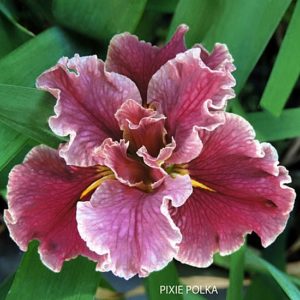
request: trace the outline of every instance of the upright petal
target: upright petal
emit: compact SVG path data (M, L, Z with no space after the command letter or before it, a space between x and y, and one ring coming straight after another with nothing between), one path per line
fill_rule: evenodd
M148 84L153 74L163 65L169 60L175 57L177 54L186 50L184 40L184 36L188 29L187 25L180 25L169 43L162 48L159 48L143 41L139 41L137 37L128 33L125 33L114 36L110 43L108 51L106 63L107 69L124 75L133 80L140 90L143 100L146 101L147 97L147 90Z
M104 69L104 63L95 56L81 57L75 55L73 59L62 58L57 65L42 74L37 81L37 87L50 92L58 99L55 108L56 115L50 118L49 123L52 130L57 134L61 136L70 135L70 141L63 146L60 150L60 156L64 158L68 164L82 166L89 166L95 163L92 158L93 149L101 144L103 140L109 137L119 140L122 135L114 115L123 102L129 98L141 102L140 95L134 83L127 78L119 74L106 72Z
M116 113L116 117L119 123L120 127L123 131L123 137L130 142L129 148L132 152L136 152L140 147L145 146L148 152L154 157L158 155L160 151L160 149L164 147L165 143L165 139L166 131L164 127L165 117L164 115L152 109L145 108L136 102L132 100L127 100L120 108Z
M195 45L195 47L197 47L201 48L200 56L203 62L212 70L217 70L226 71L230 74L232 72L236 69L233 63L233 59L226 45L224 44L216 43L211 53L210 53L200 44ZM234 80L233 77L232 80Z
M5 221L8 227L11 236L23 251L26 251L29 242L35 239L40 241L39 252L42 260L44 264L54 271L60 271L64 260L69 260L79 255L83 255L96 260L97 255L88 249L78 233L76 219L76 205L81 193L97 176L96 169L91 167L87 168L67 167L64 160L60 158L57 151L45 146L40 146L35 148L28 154L24 163L15 167L11 172L9 176L8 191L8 210L5 211Z
M168 144L162 148L160 149L159 154L155 157L150 154L145 146L141 147L137 152L137 155L143 158L144 163L152 168L160 168L162 164L163 164L172 156L173 152L176 147L176 143L172 137L172 141Z
M180 232L171 219L168 211L169 201L176 207L182 205L192 192L189 176L177 176L175 179L167 178L161 186L151 193L146 193L137 189L128 187L116 181L106 181L99 187L93 195L90 202L78 203L77 218L80 235L86 241L89 248L100 255L104 255L98 263L97 268L101 271L111 271L116 275L127 279L137 274L143 277L153 271L160 270L170 262L178 250L178 244L181 240Z
M148 103L159 103L163 114L167 115L166 124L166 128L170 137L174 137L177 146L170 160L173 163L185 163L193 159L199 155L202 145L198 135L198 130L203 129L212 130L224 122L224 111L226 106L227 100L234 97L234 93L231 87L236 83L228 73L221 70L211 70L200 58L201 48L195 48L177 55L175 59L169 60L152 78L149 84L148 93Z
M192 195L183 206L172 211L173 219L182 232L183 238L177 258L182 262L201 267L208 266L212 261L213 254L218 250L223 256L236 250L243 244L245 235L253 231L259 235L264 247L270 245L284 229L295 198L294 190L284 185L290 182L290 178L286 169L278 164L278 159L276 151L270 144L261 144L254 140L255 135L251 125L239 116L227 113L225 124L212 131L201 131L201 138L204 145L200 156L188 164L191 178L209 187L212 191L195 187Z

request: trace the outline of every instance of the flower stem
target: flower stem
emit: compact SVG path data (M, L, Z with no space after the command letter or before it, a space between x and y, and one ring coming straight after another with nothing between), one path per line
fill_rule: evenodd
M243 298L243 288L244 270L245 252L246 248L246 244L244 244L239 250L231 255L230 260L230 283L227 291L226 300L242 300Z

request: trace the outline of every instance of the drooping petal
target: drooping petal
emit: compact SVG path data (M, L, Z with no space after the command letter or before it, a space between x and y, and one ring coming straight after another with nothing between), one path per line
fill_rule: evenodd
M140 90L143 100L146 101L147 95L147 89L149 81L154 73L164 64L169 60L175 57L177 54L186 50L184 40L184 36L188 29L187 25L180 25L177 29L169 43L162 48L159 48L143 41L139 41L137 37L128 33L125 33L114 36L110 43L107 56L106 65L107 69L124 75L133 80Z
M201 138L204 145L200 156L189 164L190 177L215 191L211 191L195 187L192 195L183 206L172 211L173 219L182 232L183 238L177 258L182 262L200 267L207 266L212 262L212 254L218 250L223 256L236 250L244 243L244 235L253 231L260 236L263 246L270 245L284 229L295 198L294 190L284 185L290 182L290 178L286 169L278 164L278 159L276 151L270 144L265 143L261 144L254 140L255 134L250 124L240 117L226 112L226 123L213 131L201 131Z
M146 193L140 190L128 187L116 181L105 181L94 193L90 202L78 203L77 215L78 227L81 237L86 241L89 248L100 255L104 255L98 263L97 269L101 271L111 271L118 276L128 279L136 274L143 277L154 271L161 269L171 261L178 249L178 244L181 240L180 232L171 219L168 210L170 200L174 207L182 205L192 191L189 176L177 176L175 179L167 178L162 185L151 193Z
M68 260L82 254L95 260L98 256L87 248L84 241L80 237L77 229L76 216L76 205L81 193L97 176L96 168L80 168L67 166L56 150L44 146L40 146L33 149L27 156L23 164L16 166L11 172L9 176L8 191L8 210L5 211L5 221L13 239L23 251L27 250L28 243L33 239L40 240L39 253L44 264L54 271L60 271L64 260Z
M170 60L158 71L154 75L149 83L148 94L148 103L159 103L163 114L167 116L166 123L166 127L169 137L174 137L177 146L170 160L171 163L184 163L188 162L199 155L202 145L198 135L198 130L203 129L212 130L224 122L224 110L226 106L227 100L234 97L234 93L232 87L235 83L231 76L222 70L212 70L201 60L200 56L201 48L195 48L177 55L175 59Z
M127 78L119 74L106 72L104 69L104 63L95 56L81 57L75 55L73 59L62 58L57 65L42 74L37 81L37 88L51 92L57 99L57 103L55 107L56 116L51 117L49 120L50 127L57 135L62 136L70 135L70 141L61 148L59 153L66 160L67 164L82 166L89 166L95 163L92 158L93 149L101 144L103 140L109 137L119 140L122 135L114 115L117 110L125 100L130 98L140 102L140 95L134 83Z
M147 109L142 106L136 102L132 100L127 100L120 108L116 113L116 117L119 123L120 127L123 131L123 137L130 142L129 148L132 152L136 152L140 147L145 146L148 152L154 157L158 155L160 151L160 149L164 147L166 131L164 127L165 116L162 114L152 109Z

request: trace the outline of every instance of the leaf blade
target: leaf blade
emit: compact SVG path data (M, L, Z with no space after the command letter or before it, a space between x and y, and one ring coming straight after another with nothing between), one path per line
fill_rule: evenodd
M244 273L244 269L245 253L246 247L244 244L241 248L230 256L230 271L229 278L230 282L229 286L227 290L226 300L242 300L243 298L242 288L243 288Z
M255 130L257 134L257 139L264 141L273 141L291 138L300 137L300 108L292 108L284 110L280 117L276 118L267 112L258 112L245 114L244 117L253 125Z
M176 268L174 262L170 262L163 270L156 272L151 273L148 278L145 279L146 289L147 294L150 300L183 300L183 295L176 293L178 294L171 293L167 293L167 291L163 291L164 287L177 286L179 285L179 280Z
M0 289L0 300L5 300L10 288L12 284L14 279L14 275L8 278L2 283L1 282Z
M61 24L69 28L77 31L93 38L101 40L109 40L114 34L126 31L133 32L138 24L144 10L147 0L141 0L138 1L132 0L125 1L121 0L113 0L109 1L103 0L95 0L75 1L71 2L67 0L55 0L53 4L53 13L57 21ZM115 12L122 12L116 19L115 17Z
M169 35L174 28L182 22L187 22L191 27L191 33L187 33L187 39L189 46L195 43L203 42L204 45L210 49L217 42L226 43L234 59L237 69L234 76L237 80L236 93L240 91L258 60L286 10L291 2L291 0L275 1L277 0L263 1L232 0L224 1L218 0L216 3L209 0L181 0L176 10ZM203 16L203 20L199 19L199 14ZM246 41L251 41L251 48L249 45Z
M246 263L250 268L259 269L264 272L266 272L270 274L275 279L282 289L287 295L291 300L296 300L300 299L300 292L294 284L290 281L289 277L275 267L271 264L263 259L257 256L252 252L247 250L246 255Z
M36 78L44 71L55 64L59 58L63 56L72 55L79 49L81 49L81 45L73 40L69 34L57 27L53 27L38 35L9 54L0 60L0 67L1 71L0 76L0 83L2 83L34 87Z
M27 142L28 138L21 134L13 130L12 130L7 126L3 124L2 124L0 128L0 149L5 149L5 151L1 151L0 162L0 171L13 159L22 148L25 144Z
M4 57L0 61L0 83L5 83L10 84L34 87L36 77L45 70L53 65L62 55L72 55L77 49L81 49L81 45L74 41L71 36L57 27L53 27L38 35ZM6 117L2 119L1 125L6 130L0 137L2 139L8 136L16 136L18 132L24 132L18 125L11 120L9 121ZM0 153L3 158L7 153L16 154L23 146L19 143L20 149L15 148L17 145L10 144L6 146L12 147L14 148L1 148ZM25 131L27 135L32 137L41 142L45 142L51 145L57 145L57 140L55 141L50 135L49 143L43 139L41 140L31 132ZM1 98L2 109L7 100L5 98ZM28 99L18 97L21 103ZM7 91L8 97L12 98L9 95L9 91ZM49 136L48 132L45 137ZM24 145L26 142L24 138ZM1 149L5 149L5 152Z
M300 32L300 3L298 0L285 36L281 46L273 68L260 102L260 105L275 116L279 116L280 115L299 76L300 70L300 38L299 40Z
M0 99L6 99L0 102L0 110L1 122L12 127L22 133L34 139L39 142L52 146L57 146L59 141L57 137L55 137L49 128L47 122L50 115L53 114L53 106L54 102L51 96L44 92L31 88L1 84L0 85Z
M28 300L37 299L54 300L58 299L73 300L92 300L101 277L100 273L95 271L95 263L92 262L82 257L76 259L65 263L61 272L59 273L55 273L43 266L37 253L37 243L32 243L27 253L25 253L20 267L16 273L15 278L7 297L6 300L13 300L17 299Z

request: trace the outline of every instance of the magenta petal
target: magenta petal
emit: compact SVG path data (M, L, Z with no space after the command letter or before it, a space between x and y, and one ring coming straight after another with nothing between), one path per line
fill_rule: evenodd
M143 277L154 271L162 269L176 255L181 238L180 232L171 219L168 211L169 201L176 207L182 205L192 192L189 176L177 176L175 179L167 178L161 186L151 193L146 193L140 190L126 186L116 181L105 181L94 193L90 202L78 203L77 216L78 226L81 237L86 241L89 248L100 255L106 255L98 262L97 269L101 271L111 271L118 276L128 279L136 274Z
M171 157L176 146L176 144L173 138L172 139L171 143L167 144L167 145L160 149L159 154L155 157L150 154L145 146L141 147L137 152L137 155L143 158L144 163L149 166L153 168L158 168Z
M120 128L123 130L129 127L134 130L140 123L144 118L155 117L159 114L154 110L145 108L134 100L129 99L125 102L122 105L118 110L115 115L115 116L118 121ZM163 117L163 115L160 116Z
M148 94L148 103L159 103L163 114L167 115L166 124L166 128L170 137L174 137L177 146L170 160L173 163L186 163L199 155L202 145L198 135L198 130L203 128L208 130L212 130L224 122L224 110L226 106L227 100L234 97L234 93L231 87L235 84L232 76L222 70L211 70L200 58L201 48L195 48L177 55L175 59L169 61L158 71L154 75L149 83Z
M233 64L233 59L226 45L224 44L216 43L211 53L210 53L200 44L194 46L201 48L200 56L203 62L212 70L217 70L226 71L229 73L233 72L236 68ZM233 77L232 80L234 80Z
M253 231L259 235L264 247L270 245L284 229L295 198L295 191L284 184L291 182L286 169L278 164L278 159L276 151L270 144L261 144L254 140L254 131L250 124L240 117L232 114L226 113L226 123L213 131L202 131L201 136L203 147L200 157L189 163L189 170L191 178L215 190L215 193L195 187L192 195L183 206L171 212L173 219L182 232L183 238L177 258L182 262L200 267L207 266L211 263L214 252L219 251L223 255L228 254L236 250L244 243L244 235Z
M161 179L165 175L159 170L151 169L138 160L132 158L127 155L127 151L129 144L122 140L119 142L114 142L110 139L107 139L99 149L96 149L95 153L101 157L102 163L111 169L114 173L117 179L124 184L131 186L140 186L149 185Z
M70 135L70 141L61 148L59 153L66 160L67 164L82 166L89 166L95 163L92 157L93 149L101 144L103 140L109 137L119 140L122 135L114 115L123 102L129 98L140 101L140 95L134 83L126 77L118 74L106 72L104 69L104 63L95 56L81 57L75 55L73 59L62 58L56 66L43 73L37 80L37 87L50 92L57 98L57 103L55 107L56 116L51 117L49 121L50 126L53 131L60 136Z
M60 158L57 151L45 146L40 146L33 149L27 156L23 164L17 166L10 172L8 187L8 210L5 210L5 221L8 227L11 236L23 251L26 251L29 242L35 239L40 241L39 252L42 260L44 264L54 271L60 271L64 260L68 260L79 255L83 255L95 260L98 256L88 249L78 233L76 219L76 204L82 191L96 178L96 170L93 168L79 168L66 166L64 160Z
M184 36L188 29L187 25L180 25L169 43L162 48L159 48L143 41L139 41L137 37L128 33L121 34L114 36L110 43L108 51L106 63L107 69L124 75L133 80L138 87L144 100L147 98L147 89L149 81L154 73L164 64L169 60L175 57L177 54L186 50L184 40Z
M120 127L123 131L124 138L130 142L129 148L132 152L136 152L140 147L145 146L148 152L153 156L157 156L159 153L161 148L163 148L165 139L166 131L164 127L165 116L156 111L152 109L147 109L142 106L136 102L132 100L127 100L120 108L116 113L116 117L120 125Z

